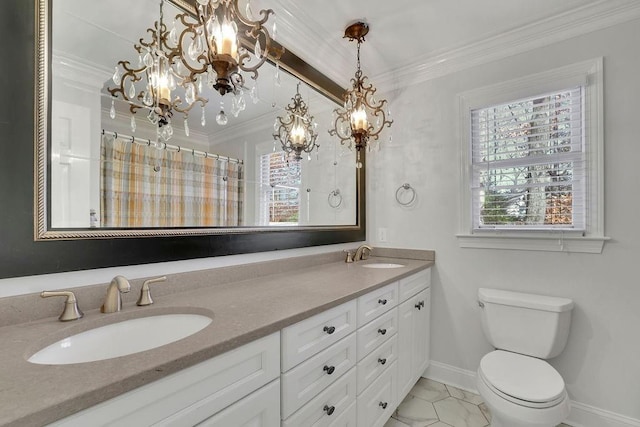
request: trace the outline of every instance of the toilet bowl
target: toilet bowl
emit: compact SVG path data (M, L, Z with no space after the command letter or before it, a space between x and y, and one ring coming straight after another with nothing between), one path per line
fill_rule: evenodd
M563 378L545 359L556 357L563 351L568 337L573 301L569 299L491 289L480 288L478 293L482 316L483 329L490 343L497 349L487 354L481 359L476 381L478 391L492 414L492 427L555 427L567 418L570 411L570 403Z
M570 411L570 401L567 395L563 379L553 367L543 360L511 352L496 350L484 356L477 371L477 389L492 414L491 427L547 427L556 426L568 416Z

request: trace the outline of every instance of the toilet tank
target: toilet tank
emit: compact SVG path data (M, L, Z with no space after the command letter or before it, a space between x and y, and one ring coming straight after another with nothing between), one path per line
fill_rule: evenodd
M482 323L485 334L489 341L495 348L527 355L543 359L553 358L563 351L568 337L573 303L571 299L523 293L494 289L480 288L478 292L479 303L482 308Z

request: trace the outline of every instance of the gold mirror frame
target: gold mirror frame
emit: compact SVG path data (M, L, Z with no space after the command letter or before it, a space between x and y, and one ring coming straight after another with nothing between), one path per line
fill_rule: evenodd
M36 184L34 194L34 241L147 237L194 236L302 231L364 231L364 196L365 156L362 156L363 167L356 170L356 225L252 227L225 228L217 227L187 228L95 229L49 229L50 201L47 196L49 191L49 162L51 71L51 55L49 38L51 34L51 23L50 0L35 0L36 7L35 92L35 107L34 128L35 141L34 176ZM286 49L278 62L281 68L307 84L315 90L340 105L345 90ZM188 0L169 0L174 4L187 12L194 13L195 9Z

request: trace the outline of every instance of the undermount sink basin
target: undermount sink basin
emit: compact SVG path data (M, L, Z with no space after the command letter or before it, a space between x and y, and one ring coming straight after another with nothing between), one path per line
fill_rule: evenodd
M367 268L384 269L388 269L404 267L405 266L401 264L391 263L371 263L367 264L363 264L362 267Z
M210 324L213 319L207 316L196 314L165 314L127 320L96 328L64 338L40 350L31 356L28 361L35 364L42 364L59 365L90 362L108 359L132 354L162 346L180 340L198 332Z

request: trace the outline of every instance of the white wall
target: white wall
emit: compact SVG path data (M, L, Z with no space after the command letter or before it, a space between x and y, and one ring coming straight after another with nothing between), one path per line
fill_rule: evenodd
M432 329L432 360L475 372L482 356L491 349L482 332L476 296L478 287L490 287L569 297L575 300L570 337L564 353L551 361L565 379L571 398L578 402L638 420L640 416L640 282L635 268L640 254L640 228L637 224L640 205L638 198L640 146L637 122L640 91L639 58L640 21L631 22L459 72L397 91L391 98L394 111L393 146L386 145L369 160L368 205L369 241L381 246L434 249L437 254L433 276ZM605 103L605 233L612 238L601 254L558 253L460 248L455 236L458 231L459 151L456 95L461 92L600 56L604 57ZM418 202L413 208L402 208L395 203L394 192L404 182L410 183L418 193ZM388 228L387 242L377 242L378 227Z

